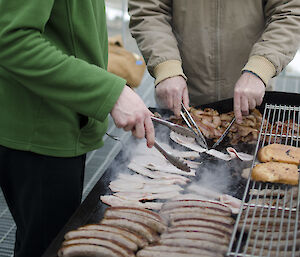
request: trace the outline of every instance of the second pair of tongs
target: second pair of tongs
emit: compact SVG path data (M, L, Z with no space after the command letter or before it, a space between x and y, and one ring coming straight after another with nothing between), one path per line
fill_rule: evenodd
M219 139L214 144L211 148L212 149L213 149L221 143L225 137L229 132L236 119L234 116L233 118L228 126Z
M206 140L201 131L198 127L196 123L188 111L185 107L183 103L181 103L182 107L184 111L180 113L182 118L185 122L189 128L193 133L195 136L193 137L197 140L196 141L200 146L206 148L204 149L208 149L208 146Z

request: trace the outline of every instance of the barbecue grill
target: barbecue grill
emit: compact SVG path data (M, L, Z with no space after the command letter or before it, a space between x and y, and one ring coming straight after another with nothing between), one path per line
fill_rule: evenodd
M243 199L244 207L248 207L247 203L250 201L249 207L254 207L256 211L256 216L260 214L261 209L270 216L275 212L277 216L290 217L290 227L293 227L293 221L298 220L293 217L298 218L298 202L294 198L298 197L298 192L296 189L280 185L257 183L253 186L252 182L241 178L238 173L243 167L238 167L236 159L222 164L224 168L232 169L233 176L231 177L232 183L231 188L234 192L233 196ZM108 185L113 178L111 174L116 173L116 169L121 170L126 168L128 161L124 160L126 149L120 152L112 164L106 171L83 202L79 208L60 232L44 254L43 257L56 257L64 237L68 231L76 229L80 226L97 222L102 219L105 210L107 206L99 201L99 196L109 193ZM262 106L259 111L264 112L263 119L275 124L276 121L285 119L290 121L290 124L294 123L299 125L299 109L281 106L276 107L271 104L294 105L299 105L300 101L300 95L288 93L274 92L266 92ZM281 143L298 146L299 142L299 134L289 134L280 136L282 132L274 130L271 134L271 139L269 131L262 131L259 136L259 145L255 147L254 145L242 144L237 145L237 150L244 151L251 154L256 153L260 146L270 143L268 142L276 137L273 132L277 132L277 138L282 139ZM246 231L244 231L238 232L238 225L234 229L234 233L231 239L228 256L255 256L250 254L246 255L243 252L247 243ZM233 98L220 101L198 107L204 108L208 107L216 109L221 113L229 112L233 110ZM206 161L201 164L214 169L217 161L211 156L206 156L200 161ZM250 216L252 209L248 208L249 211L241 210L237 218L237 224L241 223L242 214ZM254 202L258 191L263 195L259 198L260 204ZM263 243L263 239L260 234L256 238L257 243ZM166 113L166 110L156 109L150 109L154 112L157 111L162 114ZM268 202L274 203L270 209L260 206L265 206ZM225 139L218 147L219 149L224 148L226 141ZM115 166L117 160L122 160L123 165ZM292 237L289 233L288 238L294 239L293 229L292 231ZM241 164L248 168L252 163L243 164ZM291 251L291 246L287 245L287 251ZM285 194L290 197L284 198L281 196ZM281 242L283 239L283 232L281 232ZM265 191L262 189L267 189L272 191ZM254 188L256 191L249 191ZM239 235L243 232L242 238ZM156 136L163 136L163 132L162 134ZM265 256L257 254L256 256ZM273 219L269 219L269 223ZM278 115L279 112L283 114ZM282 191L275 191L278 189ZM282 248L280 245L280 252Z
M287 185L281 185L251 181L251 175L250 173L246 186L241 208L233 232L227 256L296 256L300 256L299 238L300 230L298 229L299 207L299 199L300 192L299 187L291 187ZM295 107L283 105L278 105L266 104L259 136L255 152L255 158L259 149L264 146L274 142L298 147L300 139L299 135L300 107ZM256 165L256 158L253 159L252 168ZM286 127L291 129L284 129Z

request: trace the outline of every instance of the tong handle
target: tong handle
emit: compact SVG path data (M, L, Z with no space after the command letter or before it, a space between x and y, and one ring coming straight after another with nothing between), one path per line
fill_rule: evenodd
M196 123L188 111L185 107L183 103L181 103L183 109L186 114L187 114L188 118L188 120L185 116L181 111L181 115L184 120L189 127L190 129L194 131L190 123L191 122L193 126L194 126L197 131L197 133L195 132L197 134L196 141L203 147L207 149L208 149L208 146L206 141L205 138L202 133L198 127Z
M191 171L189 166L183 161L176 157L166 151L156 142L155 141L154 146L170 163L171 163L179 169L185 171L185 172L189 172Z
M180 126L171 122L155 117L152 116L151 118L153 122L154 121L158 123L166 126L171 130L175 132L183 135L189 137L195 138L197 135L192 131L182 126Z

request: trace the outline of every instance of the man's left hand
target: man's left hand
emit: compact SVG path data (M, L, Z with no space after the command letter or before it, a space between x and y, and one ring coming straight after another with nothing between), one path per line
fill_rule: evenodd
M249 109L251 110L258 106L262 103L265 92L265 86L261 79L254 75L249 72L244 72L236 83L234 91L234 111L237 123L242 123L242 115L249 115Z

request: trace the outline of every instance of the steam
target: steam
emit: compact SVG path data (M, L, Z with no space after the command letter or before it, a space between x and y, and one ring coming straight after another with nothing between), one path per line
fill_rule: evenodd
M218 161L212 164L210 161L206 166L205 164L201 165L197 172L199 177L198 181L192 182L187 188L187 193L195 193L209 199L217 199L222 194L229 193L229 187L231 186L232 180L231 172L227 165L224 165L224 161Z

